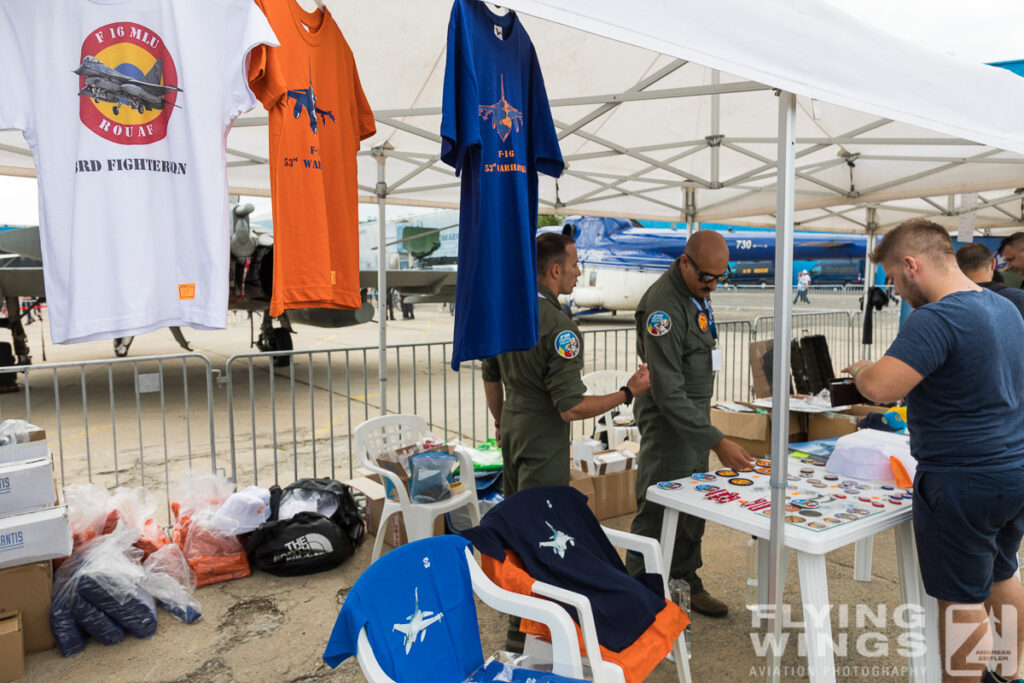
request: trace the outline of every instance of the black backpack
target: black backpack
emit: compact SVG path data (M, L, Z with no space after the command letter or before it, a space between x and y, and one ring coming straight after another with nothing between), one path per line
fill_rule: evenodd
M331 569L350 557L365 535L365 527L357 505L348 486L329 478L304 478L282 489L276 485L271 488L271 514L269 520L252 533L247 544L247 553L251 562L264 571L281 576L305 575ZM338 503L330 518L315 512L301 512L286 520L278 520L281 504L298 490L323 496L324 507L334 507L333 502Z

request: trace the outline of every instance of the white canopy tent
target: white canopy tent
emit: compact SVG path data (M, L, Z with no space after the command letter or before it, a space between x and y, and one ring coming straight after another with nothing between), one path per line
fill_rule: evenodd
M538 50L568 170L559 181L541 177L541 212L777 225L776 335L785 340L791 333L789 297L793 225L838 230L884 230L912 214L925 214L952 226L959 211L958 195L975 192L978 228L1009 228L1022 224L1021 197L1014 191L1024 184L1024 79L998 69L969 63L914 47L814 0L717 0L713 3L690 0L508 0L502 4L520 12ZM360 160L360 189L365 201L380 201L382 227L385 203L445 207L458 205L458 179L439 160L440 109L449 0L327 2L355 53L363 84L378 121L378 135L365 143ZM268 195L266 115L256 111L241 118L229 136L229 181L235 194ZM785 475L787 403L776 396L773 426L773 511L771 600L781 600L780 571ZM0 132L0 174L33 175L31 156L19 134ZM788 386L789 344L775 345L774 386ZM380 288L385 288L382 253Z
M868 228L867 205L877 209L875 221L883 231L913 213L931 215L952 227L961 208L957 195L978 191L978 228L1009 228L1022 223L1021 197L1013 191L1024 182L1024 150L1014 147L1012 133L1018 126L1020 78L999 69L971 64L909 45L815 1L750 3L734 0L727 2L555 2L505 3L521 10L541 60L568 168L560 182L541 179L543 212L774 225L776 149L773 88L797 93L795 219L802 227L862 231ZM353 49L367 95L377 115L379 134L364 143L360 169L361 199L376 203L377 165L369 150L387 143L385 173L388 203L455 208L458 204L458 181L438 158L441 91L449 0L424 0L415 3L327 0ZM256 110L240 118L229 137L229 180L236 194L269 195L266 112ZM0 132L0 174L33 175L31 154L18 132Z

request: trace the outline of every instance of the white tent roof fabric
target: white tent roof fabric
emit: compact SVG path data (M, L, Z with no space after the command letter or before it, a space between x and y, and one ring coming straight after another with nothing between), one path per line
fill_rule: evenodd
M796 221L802 227L864 231L871 206L882 230L914 214L930 215L950 226L956 225L961 193L977 192L978 228L1009 228L1022 224L1022 198L1014 189L1024 185L1024 80L1010 72L930 52L883 33L817 0L717 0L713 3L690 0L510 0L503 5L518 11L538 51L568 170L559 181L541 177L541 212L687 220L687 189L691 188L694 221L774 225L778 104L773 87L795 92L798 98ZM359 163L361 200L374 201L378 166L369 149L386 144L388 203L457 208L459 179L438 159L441 98L449 1L328 0L327 4L355 53L363 85L378 122L378 135L364 142ZM269 195L266 114L259 109L240 118L229 135L229 182L236 194ZM32 175L32 158L18 132L0 132L0 173Z

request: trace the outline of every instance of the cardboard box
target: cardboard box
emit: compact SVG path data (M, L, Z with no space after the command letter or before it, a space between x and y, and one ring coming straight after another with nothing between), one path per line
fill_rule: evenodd
M48 457L49 453L45 430L38 430L29 433L29 438L28 442L0 446L0 463L4 463Z
M0 518L0 569L45 560L69 556L72 549L72 539L66 505Z
M0 609L12 611L18 610L21 614L25 653L32 653L47 650L55 646L49 623L49 610L52 597L52 564L49 560L0 570Z
M766 455L771 452L771 433L772 421L770 415L761 413L739 413L720 410L713 407L710 412L712 425L719 429L726 437L742 446L754 457ZM788 442L802 441L804 436L798 415L791 412L789 416ZM740 404L751 407L747 402Z
M871 413L885 413L890 408L870 405L856 405L839 411L811 415L809 419L807 440L827 439L846 435L856 431L858 423L867 415Z
M576 469L570 469L570 485L588 497L588 506L598 520L602 520L636 512L636 468L602 475L588 474Z
M579 469L586 474L603 475L627 470L636 466L636 456L632 453L616 450L609 450L594 454L593 458L589 461L585 460L581 461Z
M12 515L53 506L58 501L51 457L44 458L0 464L0 516Z
M402 512L392 515L385 530L384 546L391 549L408 543L408 539L405 527ZM432 533L433 536L439 536L444 535L445 531L444 524L444 515L442 514L435 518Z
M378 481L362 475L344 483L365 495L366 503L364 520L366 524L367 531L372 534L376 534L378 529L385 499L385 487Z
M19 612L0 612L0 682L5 683L25 678L25 669L23 639L21 616Z

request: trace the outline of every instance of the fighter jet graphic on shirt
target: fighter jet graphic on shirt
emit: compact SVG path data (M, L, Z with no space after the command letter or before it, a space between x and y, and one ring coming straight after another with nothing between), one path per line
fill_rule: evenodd
M118 116L121 105L126 105L142 114L147 110L162 110L167 104L178 107L163 98L168 92L182 92L182 88L162 83L163 62L158 58L148 72L139 78L110 67L92 55L86 55L77 69L72 72L83 77L85 84L78 96L92 98L96 103L103 102L113 103L113 115ZM130 68L140 74L137 69Z
M326 125L328 116L332 122L337 122L332 111L321 109L316 106L317 100L313 87L311 73L311 62L309 68L309 87L305 89L293 89L287 91L287 97L296 101L293 112L294 118L298 119L302 115L303 109L307 112L312 133L317 134L317 116L319 115L322 124Z
M501 79L501 99L493 105L479 105L479 114L485 120L491 119L492 128L504 142L513 130L518 133L523 122L523 115L506 100L504 90L502 74Z
M432 611L421 611L418 602L418 586L414 589L415 603L415 610L408 618L407 623L397 623L393 625L393 630L401 632L404 636L405 653L408 654L418 635L420 642L424 641L426 629L432 624L439 621L443 618L443 612L439 612L436 616Z
M574 545L574 538L563 532L556 530L550 523L546 522L545 523L553 533L549 540L540 542L538 547L551 547L560 558L564 558L566 549L570 545Z

